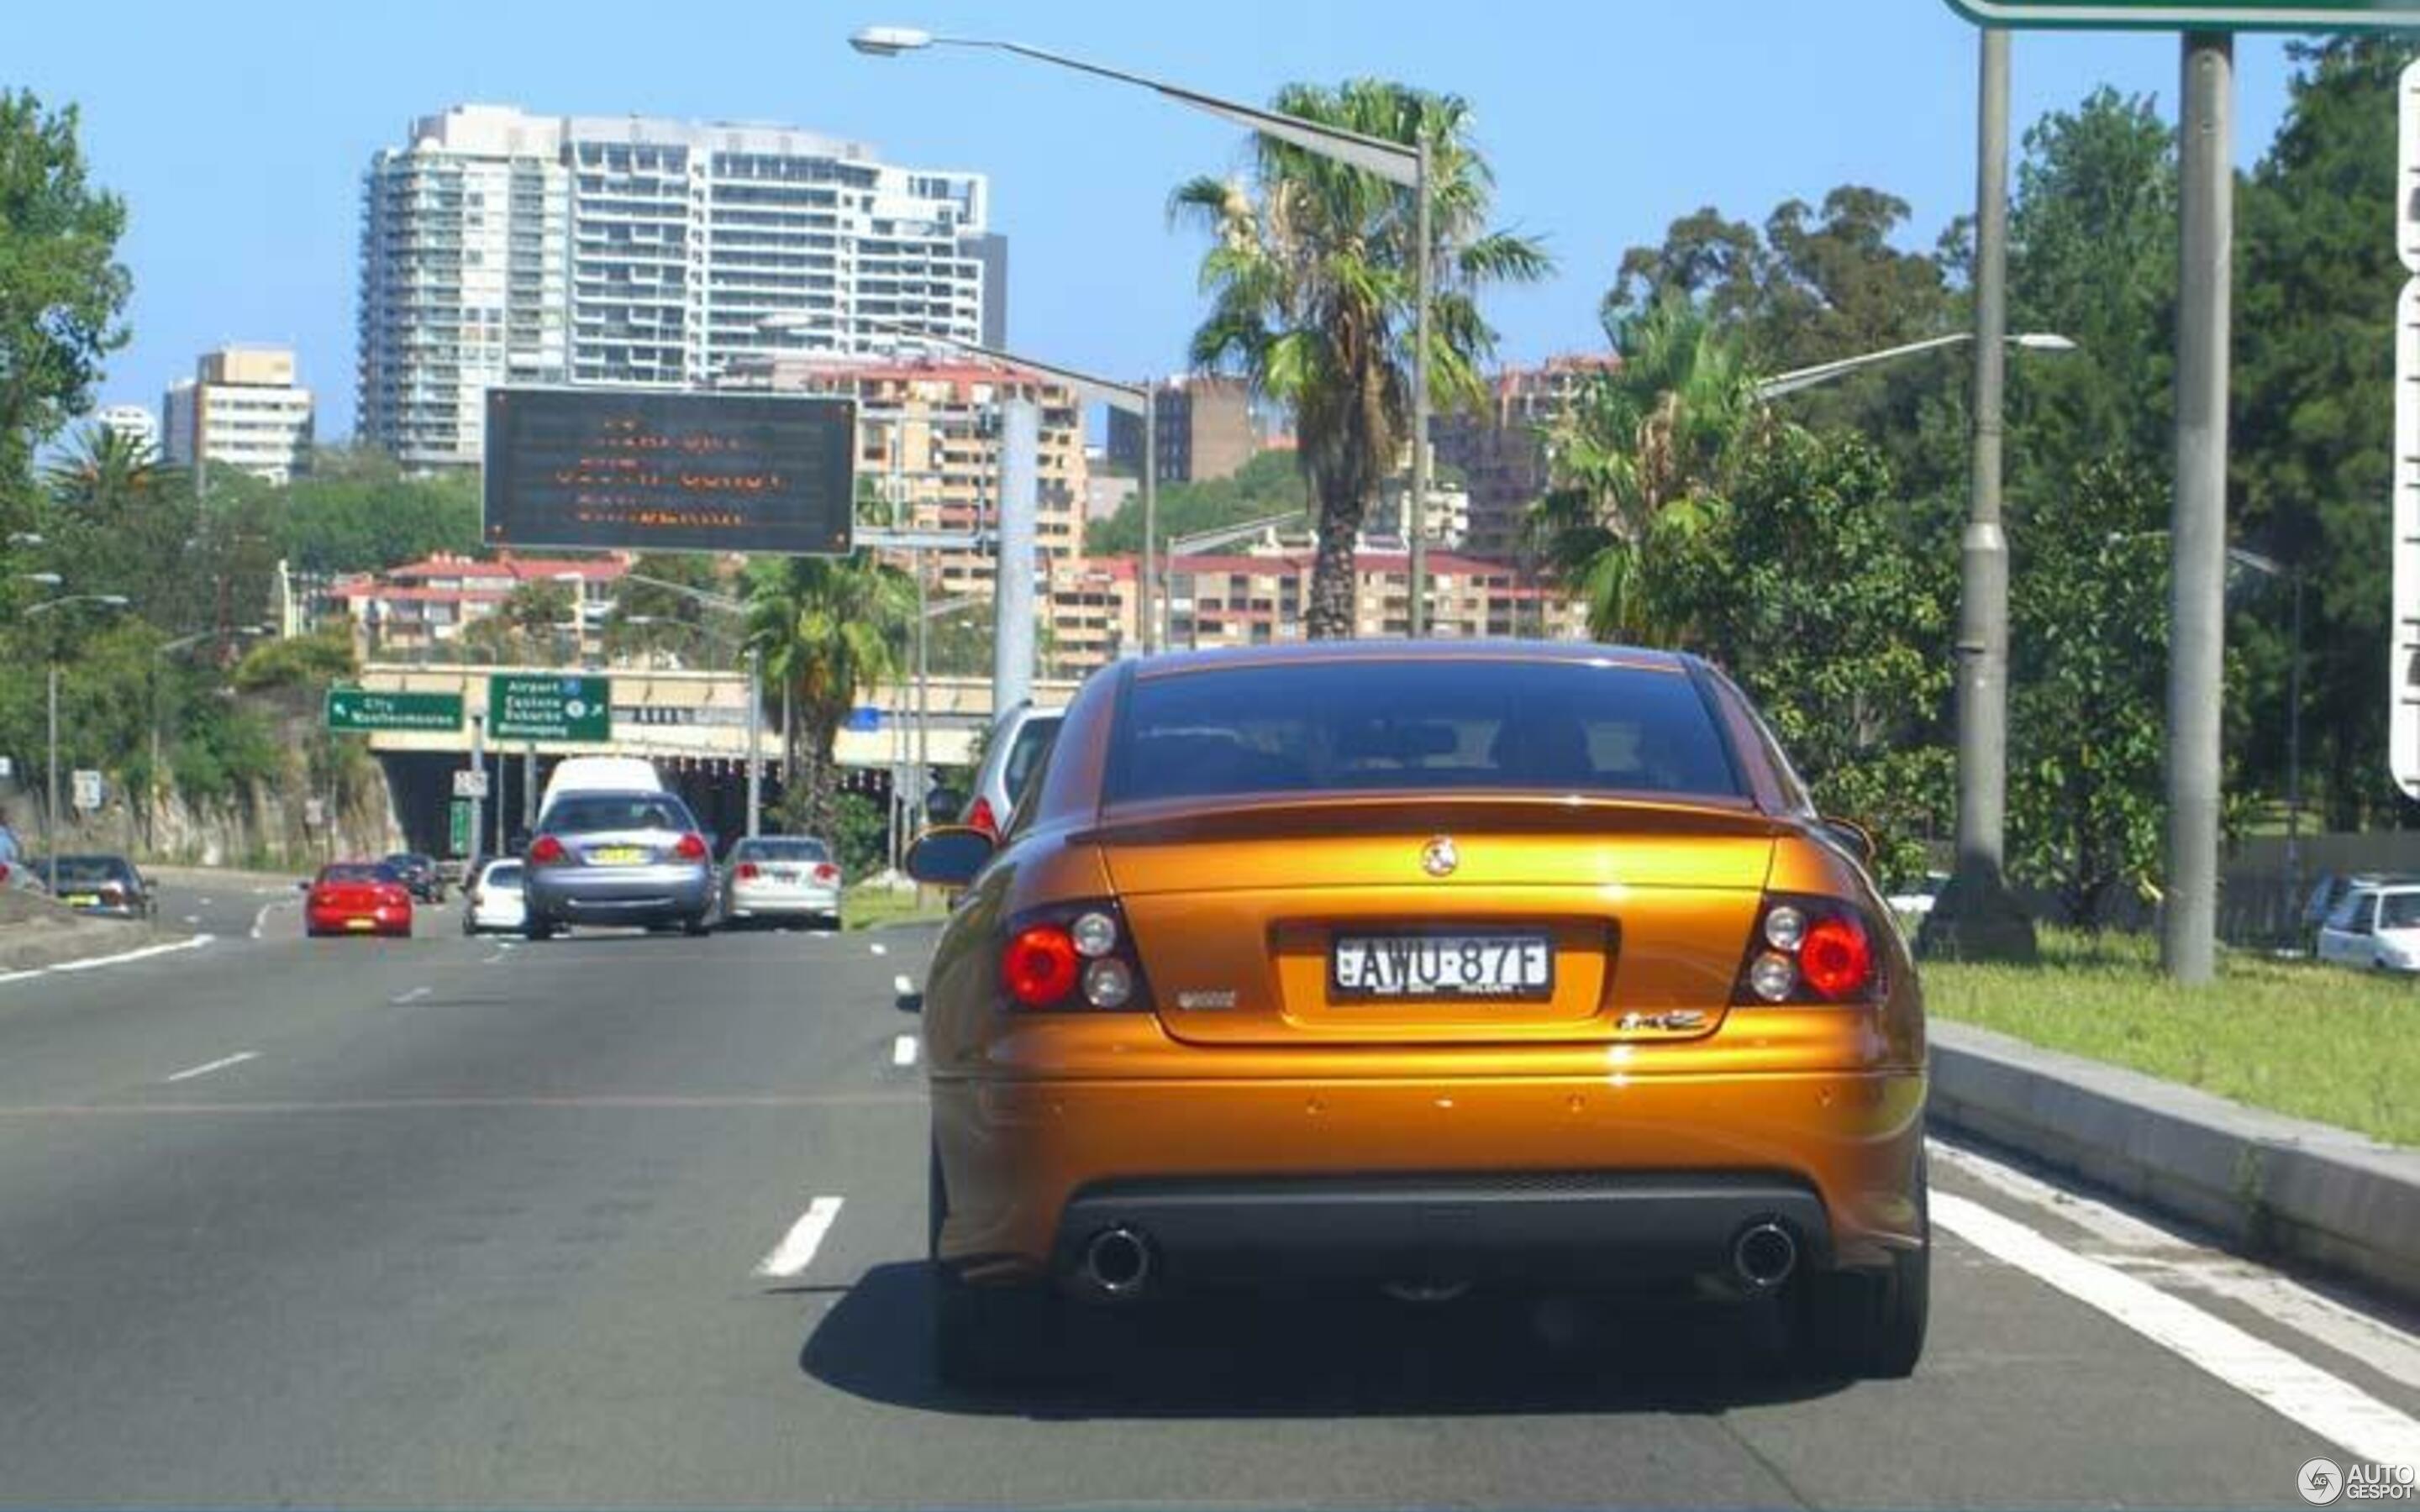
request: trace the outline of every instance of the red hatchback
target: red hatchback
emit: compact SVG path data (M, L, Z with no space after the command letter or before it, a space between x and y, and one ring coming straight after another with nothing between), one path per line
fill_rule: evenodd
M366 861L328 864L306 887L305 933L314 937L332 934L363 933L408 937L411 931L413 905L408 887L399 873L385 865Z

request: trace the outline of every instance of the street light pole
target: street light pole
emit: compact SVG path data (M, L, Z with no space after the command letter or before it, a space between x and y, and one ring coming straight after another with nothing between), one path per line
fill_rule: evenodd
M47 669L47 718L45 844L46 887L54 898L57 891L57 858L60 843L58 763L58 703L59 670L57 651L54 639Z
M1415 347L1413 371L1414 458L1412 482L1413 502L1408 520L1407 637L1418 640L1428 631L1426 582L1426 511L1429 501L1431 474L1429 360L1433 264L1430 186L1432 149L1424 117L1416 140L1416 286Z
M1957 771L1956 862L1951 878L1918 933L1924 952L1965 959L2032 960L2038 952L2032 919L2005 884L2004 862L2007 755L2008 548L2002 523L2003 400L2006 366L2009 37L2000 28L1983 27L1980 36L1977 253L1975 270L1975 371L1969 515L1962 538L1961 625L1957 651Z
M761 649L752 640L746 647L745 664L748 680L747 732L747 767L746 832L749 839L758 838L761 825L761 742L763 709L761 675Z

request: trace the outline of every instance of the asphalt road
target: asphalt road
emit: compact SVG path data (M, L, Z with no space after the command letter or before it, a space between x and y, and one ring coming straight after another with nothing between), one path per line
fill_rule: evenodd
M293 907L247 882L163 908L221 925L198 950L0 985L0 1504L2301 1504L2293 1480L2304 1461L2420 1455L2420 1340L2405 1326L1962 1151L1939 1149L1934 1344L1915 1381L1846 1386L1792 1373L1755 1319L1699 1309L1611 1310L1559 1302L1227 1311L1085 1345L1093 1382L1021 1395L962 1396L936 1386L922 1360L923 1093L894 979L918 973L927 933L577 938L540 946L461 938L451 904L411 941L301 940Z

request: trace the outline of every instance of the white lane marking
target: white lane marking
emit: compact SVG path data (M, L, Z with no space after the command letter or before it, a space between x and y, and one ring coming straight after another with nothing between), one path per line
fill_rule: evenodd
M818 1196L771 1251L756 1266L754 1274L768 1277L795 1277L808 1267L844 1204L839 1196Z
M429 995L432 988L423 985L410 990L391 999L391 1006L400 1006L417 1001Z
M919 1040L914 1034L903 1033L895 1038L892 1049L892 1064L896 1067L907 1067L915 1064L919 1052Z
M2076 1226L2108 1248L2094 1257L2163 1284L2177 1285L2233 1300L2401 1383L2420 1389L2420 1337L2286 1276L2234 1257L2097 1199L2061 1189L2026 1172L1980 1154L1934 1140L1929 1146L1936 1161Z
M198 901L200 906L207 907L213 905L213 900L209 897L201 897Z
M181 1082L256 1058L258 1053L246 1051L238 1053L178 1072L163 1079L170 1083Z
M252 940L263 939L269 915L276 910L293 903L298 900L286 898L263 905L256 913L250 933Z
M879 957L887 955L887 946L879 942L870 943L871 953L875 956Z
M480 964L484 965L492 965L500 964L508 959L505 951L500 948L497 952L483 959Z
M904 996L913 995L915 989L911 978L905 974L894 975L893 985L894 994Z
M187 925L194 925L200 923L200 916L196 915L182 916L181 922Z
M200 933L184 940L157 945L117 954L58 964L26 975L85 971L201 948L212 942L215 937L208 933Z
M1932 1219L1966 1242L2106 1315L2360 1458L2394 1465L2420 1465L2420 1422L2345 1381L2210 1313L2112 1266L2068 1250L2034 1229L1957 1195L1936 1191L1931 1196Z

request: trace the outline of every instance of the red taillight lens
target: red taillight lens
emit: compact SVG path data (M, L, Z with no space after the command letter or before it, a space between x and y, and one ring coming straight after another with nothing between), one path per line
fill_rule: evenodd
M1002 953L1001 975L1008 991L1018 1003L1030 1008L1048 1008L1063 1001L1078 982L1079 956L1067 930L1056 924L1040 924L1026 928L1012 937Z
M828 885L837 883L841 875L839 869L835 866L829 863L817 865L813 873L814 881L819 884Z
M566 860L567 853L560 841L554 835L540 836L529 848L526 858L532 863L541 865L558 864Z
M5 885L11 873L11 867L6 863L0 863L0 885Z
M965 825L978 830L995 839L999 839L1000 829L996 815L986 797L977 795L962 819Z
M707 856L707 848L701 836L693 833L683 835L675 844L675 853L677 857L684 860L698 861L706 859Z
M1808 927L1798 953L1800 970L1807 985L1823 997L1838 1000L1859 995L1874 980L1872 947L1863 926L1852 917L1837 916L1817 920Z
M756 880L761 874L761 871L757 864L752 862L743 862L736 870L736 879L743 881Z

